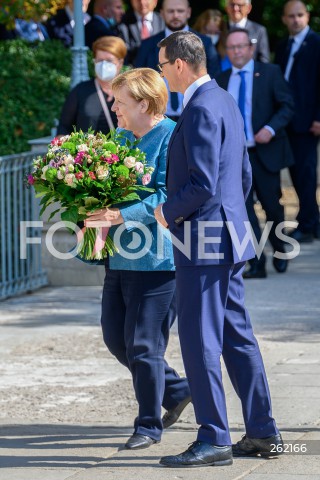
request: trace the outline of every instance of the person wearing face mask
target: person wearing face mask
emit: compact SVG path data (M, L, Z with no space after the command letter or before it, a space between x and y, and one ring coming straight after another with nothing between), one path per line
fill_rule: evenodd
M81 83L72 89L65 101L63 106L57 131L57 135L64 135L69 134L73 131L74 127L78 130L80 129L85 132L91 127L95 133L100 131L105 134L116 127L116 116L111 110L111 106L113 102L113 96L111 88L111 81L120 73L127 50L126 46L123 40L118 37L110 36L105 36L100 38L93 43L93 53L94 57L96 78Z

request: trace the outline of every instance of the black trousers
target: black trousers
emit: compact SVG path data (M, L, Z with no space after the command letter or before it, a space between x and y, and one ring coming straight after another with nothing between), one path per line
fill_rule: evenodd
M305 233L313 233L317 227L319 222L319 209L316 196L317 184L317 150L318 138L309 133L303 134L298 134L293 132L289 132L289 139L294 157L295 163L290 169L291 178L299 200L299 211L297 217L299 224L298 229Z
M273 225L268 238L274 251L285 252L285 243L276 236L275 229L279 223L284 222L284 208L280 201L282 196L280 172L271 172L266 169L260 160L256 149L249 150L249 157L252 168L252 187L246 203L248 217L257 240L260 241L262 233L259 224L254 208L254 192L260 202L262 207L265 212L267 221L272 221ZM266 261L263 253L259 260L262 264Z
M142 271L108 270L106 274L103 291L101 325L105 344L118 361L129 369L132 375L134 390L140 408L135 423L135 432L160 441L162 431L161 404L167 409L173 408L185 398L190 395L189 386L186 378L182 378L163 360L168 341L170 328L176 316L175 279L175 272L169 271Z

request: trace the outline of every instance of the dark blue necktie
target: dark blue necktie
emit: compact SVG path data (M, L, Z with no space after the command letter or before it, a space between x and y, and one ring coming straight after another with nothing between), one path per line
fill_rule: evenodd
M238 104L240 111L244 121L244 128L246 137L247 139L247 131L245 115L245 110L246 90L245 71L239 71L238 74L239 74L241 79L239 91Z
M286 68L290 55L292 47L294 42L294 38L292 37L288 40L287 44L283 60L283 70L285 73Z
M179 103L178 94L177 92L171 92L170 97L170 99L171 107L173 111L177 111L179 107Z

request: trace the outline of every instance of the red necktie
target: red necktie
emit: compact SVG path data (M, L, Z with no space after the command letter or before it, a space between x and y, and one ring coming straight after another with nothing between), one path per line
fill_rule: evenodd
M141 39L143 40L150 37L150 33L147 24L147 20L144 18L142 18L141 35Z

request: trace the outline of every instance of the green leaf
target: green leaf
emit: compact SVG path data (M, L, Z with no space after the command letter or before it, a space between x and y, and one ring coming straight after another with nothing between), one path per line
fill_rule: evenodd
M74 206L61 213L61 217L62 221L67 222L74 223L72 224L77 224L78 220L78 208L75 206ZM74 231L71 229L70 229L67 227L70 231Z
M51 220L56 213L60 212L61 208L59 208L52 212L48 218L48 222Z

